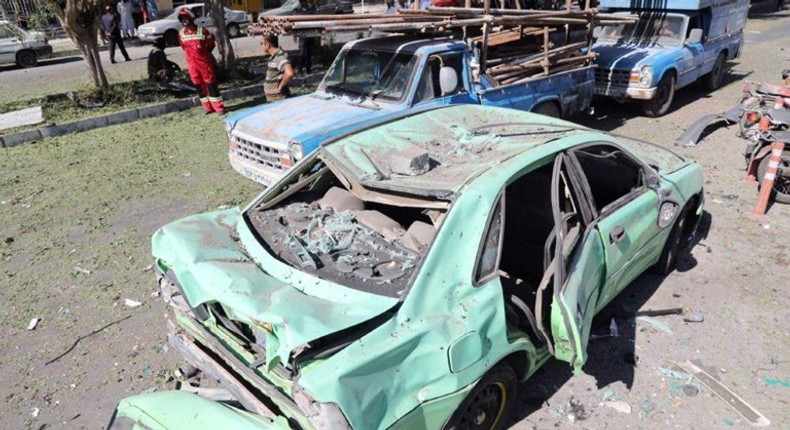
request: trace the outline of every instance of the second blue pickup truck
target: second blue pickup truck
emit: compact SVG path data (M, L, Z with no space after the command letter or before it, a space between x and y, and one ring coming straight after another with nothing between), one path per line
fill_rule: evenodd
M252 108L230 116L226 120L230 161L233 168L245 176L266 186L279 177L290 167L325 141L379 122L444 105L459 104L479 104L513 108L558 117L566 117L587 109L593 97L594 67L590 66L508 85L496 85L480 72L478 55L464 42L447 37L432 38L395 35L369 38L349 42L344 46L314 93Z
M636 23L611 25L596 28L597 44L592 48L597 55L596 85L595 90L596 95L611 97L619 100L634 100L642 102L645 114L652 117L664 115L671 107L676 89L689 85L702 78L707 89L712 90L718 88L726 71L726 62L739 56L750 0L601 0L600 6L613 13L638 15L639 19Z

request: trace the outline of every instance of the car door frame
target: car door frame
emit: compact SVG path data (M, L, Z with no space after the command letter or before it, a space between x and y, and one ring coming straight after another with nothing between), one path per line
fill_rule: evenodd
M582 190L586 194L592 210L596 226L603 220L640 199L647 200L643 205L645 209L655 208L656 219L646 224L652 226L654 230L650 235L648 240L652 241L664 230L657 225L658 209L661 203L663 191L669 191L669 186L665 184L654 185L657 181L649 179L653 177L658 178L658 174L653 171L646 163L624 148L614 142L603 140L596 140L571 148L568 152L573 164L580 174L580 179L583 183ZM639 166L643 184L602 208L596 207L592 192L583 169L576 156L575 152L591 146L606 146L619 151L632 162ZM607 257L607 263L604 288L600 290L599 310L631 283L636 276L629 276L613 279L610 274L615 273L622 276L628 273L629 266L640 261L637 257L645 257L639 252L644 251L651 257L661 249L656 250L657 242L651 246L634 249L634 253L621 266L613 267ZM602 232L602 239L607 250L612 244L606 242L611 231ZM647 267L639 267L629 273L640 273ZM646 257L646 262L651 259ZM624 234L628 234L627 230Z
M436 52L420 57L420 66L415 74L416 78L411 86L408 105L410 110L423 110L448 105L463 103L470 103L478 104L472 92L473 88L470 84L471 80L468 74L469 70L468 65L469 58L467 53L463 51L453 50L447 50ZM463 88L463 91L454 94L415 101L418 94L419 88L425 74L429 72L429 62L432 56L442 56L445 55L461 55L461 73L458 77L458 85Z

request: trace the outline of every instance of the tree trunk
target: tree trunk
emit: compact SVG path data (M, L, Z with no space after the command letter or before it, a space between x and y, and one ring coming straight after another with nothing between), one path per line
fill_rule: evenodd
M216 30L216 41L220 58L218 65L228 76L235 77L236 73L236 62L235 53L228 34L224 13L224 6L222 0L206 0L204 7L208 10L210 10L210 14L214 21Z
M110 87L100 59L98 47L99 18L101 11L100 0L41 0L40 4L54 13L69 38L76 44L82 55L91 81L97 88L106 89Z

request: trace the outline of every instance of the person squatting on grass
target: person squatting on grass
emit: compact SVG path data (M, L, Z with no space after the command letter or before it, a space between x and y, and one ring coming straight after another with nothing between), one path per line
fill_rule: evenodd
M216 71L216 61L211 52L214 48L215 44L214 36L206 29L195 25L194 18L188 9L184 8L179 11L178 18L183 27L179 32L179 43L185 53L190 79L197 88L198 93L206 114L214 112L222 115L225 109L222 97L217 86Z

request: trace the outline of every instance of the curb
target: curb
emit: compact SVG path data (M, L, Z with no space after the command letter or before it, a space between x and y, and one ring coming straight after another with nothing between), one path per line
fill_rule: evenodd
M112 125L127 123L190 109L200 104L198 97L191 97L148 105L137 108L119 111L100 116L87 118L58 125L48 126L3 136L0 136L0 147L9 148L48 137L54 137L91 130ZM255 84L244 87L229 89L222 94L224 100L231 100L254 95L263 95L263 84Z

